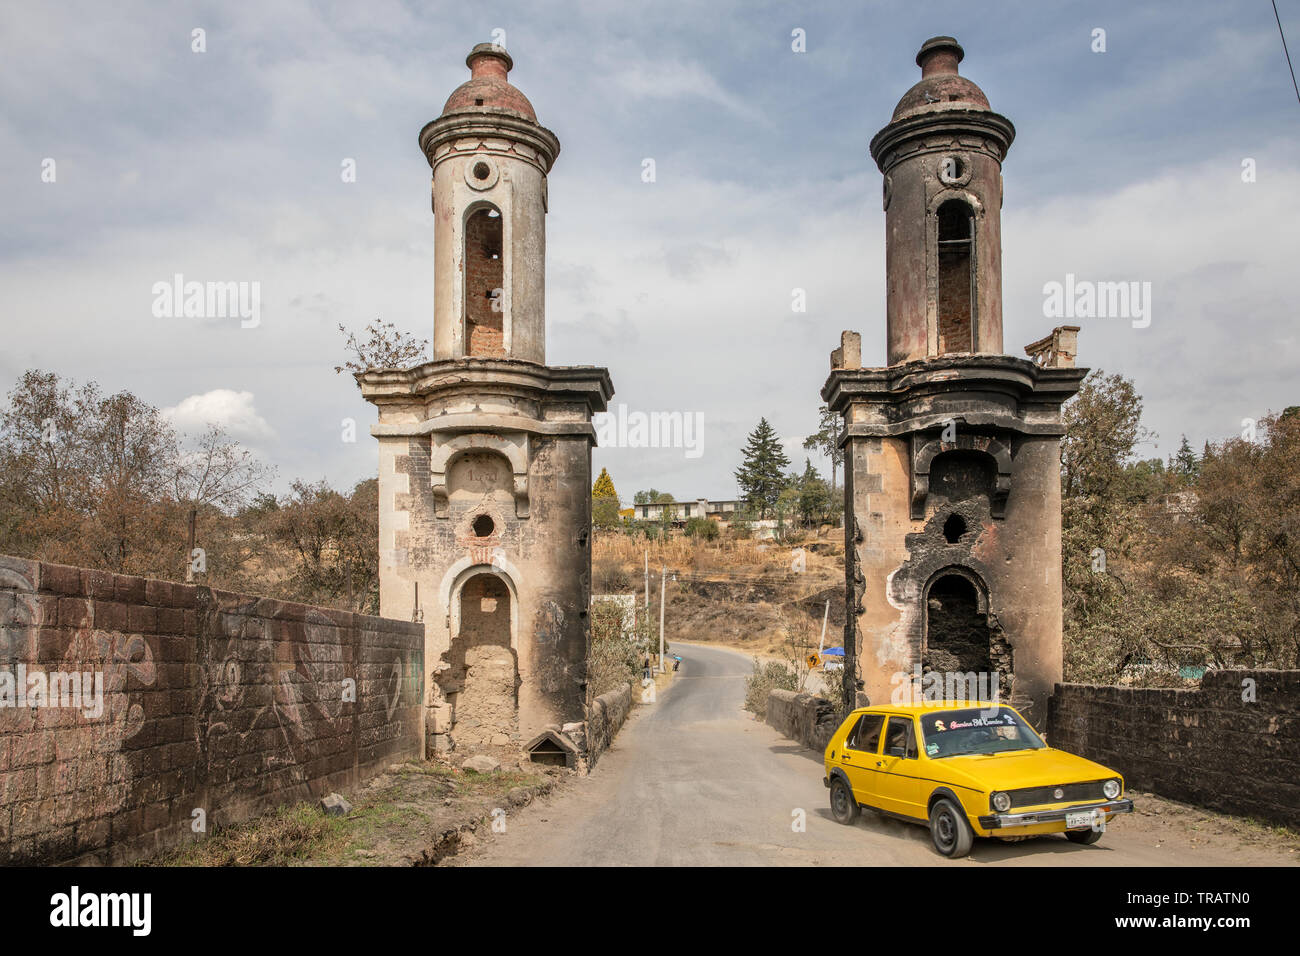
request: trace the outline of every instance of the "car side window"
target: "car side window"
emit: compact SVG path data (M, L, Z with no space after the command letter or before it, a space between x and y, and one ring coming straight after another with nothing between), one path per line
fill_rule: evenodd
M908 759L913 759L917 757L917 751L912 719L907 717L891 716L887 727L885 754L895 756L901 756Z
M846 746L850 749L871 753L878 753L879 743L885 716L877 714L866 714L861 717L846 741Z

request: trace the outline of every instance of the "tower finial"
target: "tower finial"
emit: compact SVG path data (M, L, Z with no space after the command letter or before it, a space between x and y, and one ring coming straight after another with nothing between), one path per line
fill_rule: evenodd
M936 74L959 74L958 65L964 57L964 50L954 38L949 36L936 36L924 42L916 57L916 62L922 69L923 78Z
M466 59L466 65L470 68L472 77L496 76L504 80L513 66L513 60L503 46L492 43L481 43L474 46Z

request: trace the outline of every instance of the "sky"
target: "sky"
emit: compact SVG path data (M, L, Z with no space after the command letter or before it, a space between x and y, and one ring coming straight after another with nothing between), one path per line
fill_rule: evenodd
M841 329L862 332L864 365L884 365L884 230L880 176L866 146L919 75L913 57L928 36L953 34L967 51L961 69L1018 130L1003 169L1004 349L1012 355L1065 320L1045 315L1044 284L1076 279L1151 283L1149 325L1111 318L1080 320L1079 364L1133 378L1156 436L1141 455L1168 457L1185 433L1194 447L1241 433L1242 422L1298 403L1295 274L1300 242L1300 111L1271 5L1265 2L917 2L503 3L150 3L6 4L0 11L0 296L5 334L0 385L6 392L28 367L137 394L191 433L214 421L277 469L276 491L298 478L345 487L376 474L375 411L334 367L345 359L339 324L358 330L377 318L431 340L434 266L428 166L416 136L468 74L465 53L500 29L516 66L510 75L563 146L550 178L547 244L547 362L608 367L617 408L699 416L703 442L698 448L596 448L593 467L607 467L623 500L650 486L682 499L735 497L741 445L762 416L769 419L799 470ZM157 313L155 283L185 280L259 283L260 322ZM1300 54L1300 0L1277 0L1292 54ZM643 182L644 159L654 159L655 181ZM806 311L793 311L794 289L806 296Z

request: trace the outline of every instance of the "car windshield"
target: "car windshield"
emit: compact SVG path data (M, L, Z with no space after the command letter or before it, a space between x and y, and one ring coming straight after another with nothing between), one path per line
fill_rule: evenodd
M924 714L920 717L925 743L925 753L932 758L940 758L965 754L990 754L1046 747L1045 743L1020 716L1008 708L1007 707L973 708Z

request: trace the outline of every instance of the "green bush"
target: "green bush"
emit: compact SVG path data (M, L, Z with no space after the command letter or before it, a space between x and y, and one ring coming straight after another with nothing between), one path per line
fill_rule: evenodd
M685 527L685 532L688 537L697 538L707 541L713 541L719 537L718 523L708 518L694 517L687 520Z
M776 661L770 661L765 664L754 658L754 671L746 680L745 709L761 717L766 714L766 703L769 691L776 689L797 691L799 682L797 672L789 665Z

